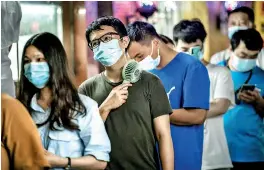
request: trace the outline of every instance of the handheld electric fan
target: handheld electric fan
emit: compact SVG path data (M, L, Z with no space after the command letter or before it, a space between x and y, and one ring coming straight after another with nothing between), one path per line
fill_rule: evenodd
M140 79L142 71L139 67L139 66L138 62L134 60L130 60L124 67L122 71L122 77L124 81L122 82L125 83L135 83Z

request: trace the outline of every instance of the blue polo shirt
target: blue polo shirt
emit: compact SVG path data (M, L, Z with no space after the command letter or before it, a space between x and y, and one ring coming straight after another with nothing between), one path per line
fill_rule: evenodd
M256 112L252 105L241 102L241 103L228 111L224 115L224 127L229 149L230 155L233 162L264 162L264 125L263 120ZM264 71L257 67L256 66L253 70L251 79L249 80L248 84L253 84L257 86L261 91L261 96L264 96ZM230 70L234 84L234 89L236 90L242 86L249 76L249 72L239 72ZM222 66L226 66L228 64L224 61L217 64Z
M179 53L172 61L163 68L159 70L156 69L149 71L156 75L160 78L164 86L173 109L190 108L194 108L209 109L209 97L210 85L208 73L206 68L200 61L193 57L187 54L183 53ZM174 156L175 170L200 170L202 163L203 139L203 133L204 128L203 125L183 126L178 126L171 124L171 134L173 142L174 150Z

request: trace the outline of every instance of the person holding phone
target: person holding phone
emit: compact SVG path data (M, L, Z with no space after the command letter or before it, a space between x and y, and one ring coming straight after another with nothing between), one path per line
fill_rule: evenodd
M255 23L254 25L255 19L255 15L253 9L245 6L241 6L243 7L239 7L233 10L228 13L228 37L230 41L233 35L233 34L239 30L243 30L251 28L255 28ZM232 53L231 47L229 46L230 47L213 55L210 60L210 63L215 64L219 64L221 61L229 59ZM264 48L261 48L263 49L259 52L257 60L257 66L259 66L263 71L264 69Z
M254 29L249 29L247 30L240 30L233 35L231 40L232 52L231 59L220 62L219 65L226 66L230 70L234 84L235 95L236 99L236 106L232 109L228 110L224 116L224 126L229 148L231 159L233 163L234 169L253 170L264 169L264 126L263 122L264 112L264 71L257 67L256 64L257 57L262 48L263 42L261 35Z

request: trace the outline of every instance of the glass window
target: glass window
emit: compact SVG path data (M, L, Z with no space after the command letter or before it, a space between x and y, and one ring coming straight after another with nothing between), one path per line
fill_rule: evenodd
M59 38L62 42L63 33L62 26L62 10L60 5L58 4L53 4L45 2L37 2L39 3L33 2L21 2L22 17L21 21L20 30L20 34L18 44L13 44L12 48L10 52L9 57L11 60L11 68L13 76L14 81L18 81L21 68L21 62L22 54L24 46L28 39L34 35L35 34L42 32L49 32L54 34L59 37Z

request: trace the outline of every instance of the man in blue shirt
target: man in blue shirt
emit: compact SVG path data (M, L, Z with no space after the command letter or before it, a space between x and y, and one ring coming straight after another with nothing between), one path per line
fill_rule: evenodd
M254 29L250 29L246 30L240 30L233 35L231 40L232 52L230 59L226 61L223 61L218 65L227 66L231 73L234 84L234 88L236 97L236 106L224 115L224 126L229 148L231 158L235 170L264 170L264 125L263 121L264 111L264 71L257 67L256 64L257 57L262 48L263 42L260 34ZM253 85L257 87L254 89L244 89L243 84Z
M194 57L201 61L206 67L208 71L210 80L210 108L207 114L207 118L204 124L204 136L202 170L228 170L232 167L232 163L229 154L226 136L224 132L223 115L228 109L234 105L234 87L232 78L230 73L228 69L224 67L211 64L207 62L204 58L204 52L205 46L204 42L206 38L207 34L203 25L200 20L196 19L191 20L182 20L174 27L173 32L173 38L176 43L176 51L186 52L190 54Z
M160 78L165 88L173 110L173 112L170 117L171 125L171 131L174 149L175 169L180 170L201 170L203 143L203 123L206 117L206 114L209 107L209 86L210 86L208 73L206 67L198 60L184 53L178 53L162 42L154 27L148 23L137 21L127 27L128 35L130 39L130 43L127 51L130 57L138 61L142 68L148 70Z

